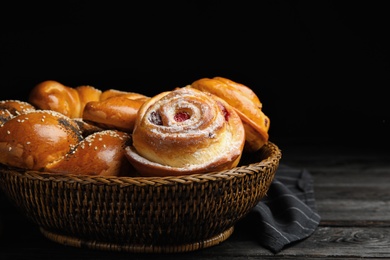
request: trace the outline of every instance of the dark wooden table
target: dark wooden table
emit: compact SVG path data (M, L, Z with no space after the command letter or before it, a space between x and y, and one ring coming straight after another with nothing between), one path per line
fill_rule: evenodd
M47 239L39 232L38 228L27 221L0 192L0 211L2 230L0 236L0 260L17 259L142 259L148 258L167 259L300 259L362 259L390 259L390 150L385 147L373 148L350 147L339 144L309 144L278 144L283 154L281 163L291 166L309 169L314 178L316 202L322 219L320 225L312 236L286 248L276 255L261 246L253 238L243 222L238 223L232 236L220 244L209 248L187 253L165 254L137 254L92 250L61 245Z

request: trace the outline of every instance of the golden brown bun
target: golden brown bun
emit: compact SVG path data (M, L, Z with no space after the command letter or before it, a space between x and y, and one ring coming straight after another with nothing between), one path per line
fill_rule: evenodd
M132 136L133 142L132 146L126 147L127 157L142 176L156 176L179 175L219 171L235 167L239 162L245 142L245 132L240 118L233 108L225 101L207 93L191 88L181 88L171 91L163 92L146 101L140 108Z
M47 163L51 162L63 156L72 150L82 138L78 125L69 118L60 113L49 110L35 110L14 117L4 123L0 129L0 163L10 166L26 169L36 170L40 170L45 167Z
M97 101L99 101L102 93L102 91L94 87L87 85L83 85L75 88L78 94L80 102L80 109L79 113L77 117L82 117L84 108L88 102Z
M119 96L125 97L132 100L144 100L144 101L150 97L148 97L142 94L134 92L130 92L122 91L114 89L110 89L105 91L101 94L100 100L105 100L112 97Z
M5 122L0 128L0 164L27 170L33 170L49 172L55 174L70 174L112 176L135 176L137 173L126 157L124 148L131 143L131 136L126 133L114 130L103 130L93 126L88 130L92 134L88 134L86 129L87 124L78 119L72 119L58 112L50 110L31 110L19 115L14 116Z
M71 118L81 117L81 111L80 98L78 93L76 89L68 87L56 81L52 80L48 80L40 83L35 86L30 93L29 96L28 102L34 105L36 108L44 110L51 110L59 112Z
M43 110L51 110L59 112L71 118L81 118L83 110L86 104L91 101L95 101L100 100L101 90L95 88L91 86L85 85L79 86L75 88L69 87L64 85L59 82L52 80L48 80L40 83L35 86L30 93L29 98L29 103L33 104L36 107Z
M117 90L109 90L102 93L101 99L98 101L92 101L86 104L83 112L82 119L105 129L114 129L129 132L133 130L137 113L142 104L150 98L138 93L115 91Z
M35 110L35 107L31 104L30 103L19 100L3 100L1 101L0 102L0 125L6 121L10 119L15 116L25 113L29 111Z
M71 118L79 118L98 127L105 129L113 129L131 132L133 129L135 116L140 106L145 100L150 98L138 93L121 91L113 89L110 89L103 92L96 88L88 85L84 85L73 88L64 85L56 81L48 80L40 83L35 86L30 93L29 98L29 102L40 109L57 111Z
M53 173L73 174L86 175L113 176L127 176L134 175L135 171L125 156L125 146L129 145L131 138L127 133L114 130L103 130L105 131L96 132L88 136L83 141L79 142L72 152L67 154L60 159L46 165L44 170Z
M270 119L262 112L262 104L256 94L251 89L244 85L222 77L215 77L213 78L204 78L194 81L189 87L193 88L213 94L223 99L233 107L239 115L244 125L246 136L245 150L251 152L259 150L268 140L269 137L268 132L270 125Z
M234 87L232 88L239 92L240 92L240 94L245 96L247 98L255 105L261 109L262 109L262 104L260 100L257 95L253 92L253 90L246 86L240 83L235 82L229 79L222 77L215 77L212 79L220 81L224 83L229 86Z

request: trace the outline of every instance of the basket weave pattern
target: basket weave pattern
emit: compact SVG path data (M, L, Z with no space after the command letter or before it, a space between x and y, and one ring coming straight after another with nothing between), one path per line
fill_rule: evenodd
M71 239L88 243L95 241L111 248L117 247L124 251L124 245L128 251L149 251L144 247L167 248L174 251L187 251L209 246L207 240L220 236L219 241L211 242L211 245L221 242L229 237L236 222L245 216L265 195L273 179L281 157L281 153L277 146L269 142L249 160L253 162L225 171L213 173L183 176L151 177L111 177L60 175L30 171L20 171L4 167L0 168L0 188L33 223L37 224L45 235L66 245L67 241L58 241L62 239L70 239L67 243L80 246ZM181 245L195 244L195 247L183 249Z

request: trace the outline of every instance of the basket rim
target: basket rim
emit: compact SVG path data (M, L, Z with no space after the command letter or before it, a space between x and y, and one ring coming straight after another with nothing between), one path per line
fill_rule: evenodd
M113 183L121 184L152 185L158 184L162 185L172 183L172 182L179 183L210 181L215 181L221 179L231 178L248 174L253 173L253 170L249 170L248 168L262 168L277 167L282 156L281 151L277 145L269 141L260 149L267 149L270 153L268 156L260 161L238 166L231 169L215 172L201 173L185 175L157 176L97 176L85 175L66 173L67 174L45 172L30 170L25 170L12 168L2 169L0 167L0 172L3 171L11 172L15 174L19 174L21 178L38 179L45 181L64 182L68 181L73 182L81 182L102 183L106 184Z

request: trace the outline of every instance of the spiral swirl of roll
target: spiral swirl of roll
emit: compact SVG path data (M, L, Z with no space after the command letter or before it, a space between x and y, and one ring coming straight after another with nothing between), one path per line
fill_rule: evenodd
M140 109L135 124L132 136L133 140L132 145L126 148L128 158L141 174L151 176L174 175L218 171L236 166L240 159L245 141L245 132L240 118L231 106L223 100L211 94L191 88L180 88L172 91L162 92L144 103Z

